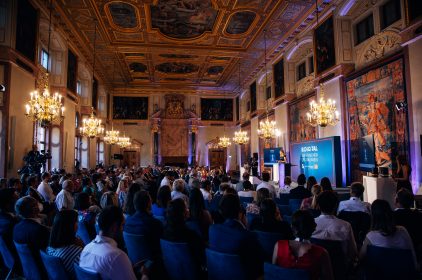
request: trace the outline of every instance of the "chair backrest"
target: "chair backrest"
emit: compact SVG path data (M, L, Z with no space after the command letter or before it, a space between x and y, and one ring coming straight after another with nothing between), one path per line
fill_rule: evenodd
M306 270L299 269L283 268L279 266L271 264L266 262L265 264L264 262L264 279L279 280L289 280L293 279L298 280L308 280L310 279L309 274Z
M343 250L343 245L342 241L311 238L311 243L318 245L326 249L329 254L334 275L335 279L345 279L348 272L348 265L346 261L347 259Z
M251 203L253 201L253 197L244 197L240 196L239 198L241 203Z
M362 212L341 211L337 217L348 222L351 224L354 235L355 240L358 245L362 245L367 233L368 233L370 229L371 219L370 215L368 213Z
M199 221L193 220L189 220L186 222L186 226L190 229L196 232L198 235L199 236L203 238L204 236L202 235L204 235L201 229L201 227L199 223Z
M166 240L160 239L160 243L163 257L164 265L171 280L181 280L185 279L188 280L199 279L199 270L195 267L195 263L192 256L187 243L181 243L171 242Z
M166 224L166 218L163 216L154 216L154 218L158 220L164 225Z
M58 279L62 280L70 279L69 274L67 273L65 268L60 258L48 255L48 254L41 250L40 252L41 258L43 262L46 269L49 280L54 280Z
M33 255L32 256L32 252L27 244L22 244L14 242L17 251L22 264L22 266L25 278L29 280L42 280L42 272L36 262Z
M248 227L251 225L254 219L259 219L260 217L259 215L250 213L246 213L248 214L246 215Z
M93 272L88 271L82 268L77 264L75 262L74 267L74 268L77 280L101 280L101 277L99 273Z
M92 241L85 223L82 221L78 223L78 228L76 234L76 236L80 238L83 242L85 246L86 245L90 243Z
M298 209L299 211L302 201L302 199L289 199L289 205L291 213L295 213Z
M290 206L288 205L277 204L277 206L282 216L283 215L291 215L292 213L290 209Z
M151 247L148 241L145 237L141 235L137 235L129 233L123 231L123 236L126 246L129 258L131 260L132 264L135 264L143 260L150 259L152 256Z
M259 231L255 231L258 241L263 249L265 261L271 262L273 254L275 243L276 245L277 241L283 239L283 235L279 233L265 232Z
M1 237L0 235L0 253L3 259L3 261L6 267L10 269L12 269L13 268L15 264L15 260L13 255L7 246L7 245L3 239L2 235Z
M366 255L364 262L365 268L366 279L415 279L416 275L416 270L415 268L412 254L410 250L379 247L371 245L368 245Z
M278 199L277 197L275 200L275 202L278 204L285 205L289 205L290 195L291 194L285 194L281 193Z
M241 261L240 256L236 255L222 253L208 249L206 249L207 265L208 275L208 279L217 280L242 279L246 279L246 270L244 266Z

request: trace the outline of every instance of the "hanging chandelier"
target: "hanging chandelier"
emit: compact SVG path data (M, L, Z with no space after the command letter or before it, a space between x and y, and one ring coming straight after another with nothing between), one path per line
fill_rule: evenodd
M42 74L40 79L37 82L39 91L37 90L30 93L30 100L25 104L26 110L25 115L34 122L37 121L44 127L49 126L51 123L56 122L60 123L64 118L64 106L62 105L63 97L58 92L54 93L54 95L50 95L49 84L49 62L47 62L47 66L46 73ZM48 57L50 57L50 46L52 11L52 1L50 1L49 27L48 40L48 46L47 50L48 54Z
M125 137L119 137L119 139L117 143L121 148L125 148L130 146L131 144L131 143L130 139L131 138L123 136Z
M113 126L112 129L108 131L106 131L106 134L104 138L104 142L107 144L113 145L118 143L119 141L119 136L120 132L116 130L113 129Z
M89 118L84 118L82 127L80 129L80 133L84 136L91 138L94 138L104 133L104 128L102 127L102 123L101 119L96 118L94 114L94 109L95 108L91 107L91 114Z
M233 143L234 142L239 145L241 145L245 144L249 141L249 137L247 136L247 132L240 129L240 130L235 132L233 139Z
M230 138L224 136L220 138L218 144L219 147L222 148L226 148L232 145L231 144Z
M339 121L339 113L336 109L336 102L331 99L325 100L324 95L325 95L323 86L324 85L320 84L320 96L319 103L316 103L314 100L310 102L310 109L307 113L307 120L309 124L315 127L318 126L322 127L331 126L335 126Z

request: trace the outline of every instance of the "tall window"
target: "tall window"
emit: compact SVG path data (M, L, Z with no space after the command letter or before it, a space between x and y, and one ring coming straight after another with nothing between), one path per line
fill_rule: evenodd
M97 164L101 164L100 163L104 164L104 150L105 144L104 146L104 141L98 141L97 144Z
M306 77L306 62L302 62L304 63L299 64L297 68L297 81L298 81Z
M50 168L53 169L53 168L58 169L60 168L60 164L61 144L60 146L61 140L61 134L60 127L58 126L53 126L51 129L51 143L50 147L51 157L51 161Z
M77 58L75 54L70 50L68 50L68 54L67 81L67 88L73 92L75 93L76 91L77 70Z
M41 66L45 68L46 69L48 69L49 58L49 54L46 50L42 49L41 52L41 57L40 62Z
M76 92L80 97L82 94L82 86L80 81L78 80L77 79L76 86Z
M87 137L82 137L80 143L80 150L81 158L80 162L81 164L81 168L89 168L89 138Z
M400 0L391 0L381 6L380 14L381 20L381 29L384 29L400 19L401 17L401 9Z
M374 29L373 16L372 14L367 17L358 23L356 25L356 43L359 44L374 35Z
M267 100L271 98L271 87L270 86L266 88L266 98Z
M312 74L314 71L314 57L312 56L308 58L309 72L309 74Z

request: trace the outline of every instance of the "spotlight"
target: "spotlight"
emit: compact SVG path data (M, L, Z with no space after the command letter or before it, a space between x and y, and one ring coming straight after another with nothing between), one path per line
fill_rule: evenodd
M0 92L5 92L6 90L6 89L5 85L0 84Z

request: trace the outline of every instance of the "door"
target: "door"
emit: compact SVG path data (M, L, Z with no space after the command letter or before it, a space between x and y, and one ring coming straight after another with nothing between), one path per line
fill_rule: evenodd
M123 166L131 168L135 166L136 167L138 167L140 163L139 154L137 151L124 151L123 156Z
M226 150L224 149L213 149L209 150L209 160L210 168L213 168L222 166L223 168L223 170L225 170L226 164Z

